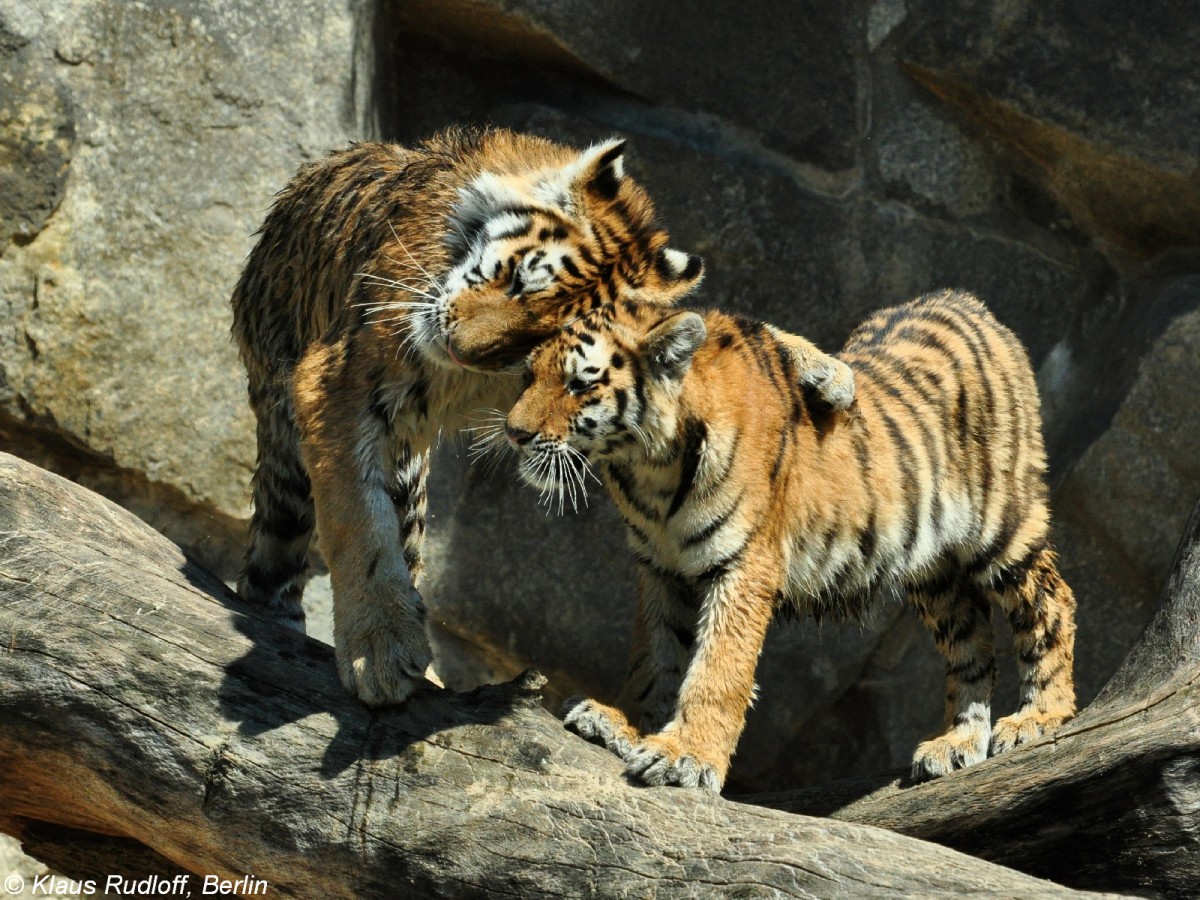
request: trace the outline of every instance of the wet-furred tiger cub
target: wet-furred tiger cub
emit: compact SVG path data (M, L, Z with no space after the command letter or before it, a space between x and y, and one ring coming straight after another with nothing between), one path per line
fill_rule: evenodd
M668 303L699 283L701 259L669 248L647 194L624 173L621 141L609 141L581 151L504 130L454 130L409 148L387 143L360 143L303 168L277 197L232 296L233 332L249 374L249 396L257 421L257 466L254 474L251 543L238 584L239 593L281 620L303 629L301 600L310 541L315 526L332 577L337 665L345 687L369 704L402 702L430 661L422 602L413 583L421 568L429 449L442 430L457 431L465 424L464 414L480 408L507 408L520 391L519 371L532 345L591 308L628 296Z
M1073 716L1074 598L1059 574L1048 538L1049 516L1038 396L1030 363L1019 341L972 296L948 291L880 312L854 331L843 350L824 367L850 389L837 410L805 386L803 374L824 356L803 339L740 317L618 302L570 324L532 354L530 383L507 417L507 437L520 451L523 477L546 490L567 479L580 487L583 460L601 476L624 520L640 576L630 669L614 708L580 697L568 702L565 721L581 735L604 742L643 782L721 788L753 694L756 664L771 616L788 603L803 613L856 615L883 586L904 587L948 663L944 731L916 747L913 777L934 778L1038 737ZM993 602L1005 612L1014 630L1021 686L1021 708L992 727L990 711L994 666L990 613Z

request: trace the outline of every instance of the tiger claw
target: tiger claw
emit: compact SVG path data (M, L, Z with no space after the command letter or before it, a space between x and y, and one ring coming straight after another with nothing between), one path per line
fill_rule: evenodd
M634 748L626 758L626 768L627 774L650 786L675 786L689 788L700 788L719 795L723 780L713 765L705 763L686 753L676 755L666 748L644 743Z
M633 743L637 738L636 732L619 718L619 714L615 711L587 698L576 696L567 700L562 710L564 723L567 728L587 740L600 744L619 757L626 759L633 749Z

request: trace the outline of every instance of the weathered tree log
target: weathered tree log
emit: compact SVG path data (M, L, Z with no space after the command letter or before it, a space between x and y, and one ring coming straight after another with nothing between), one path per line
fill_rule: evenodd
M1159 609L1137 644L1097 699L1054 737L931 783L907 787L901 775L845 780L822 788L741 799L778 809L885 827L1073 886L1176 896L1195 896L1200 890L1200 503L1185 528Z
M0 825L69 864L72 841L90 854L68 873L81 877L180 870L232 880L247 876L265 880L275 892L309 897L480 896L704 896L724 892L745 896L921 894L964 891L1015 896L1077 895L1059 886L886 830L751 807L689 791L634 787L623 780L616 758L570 735L536 703L534 680L458 696L430 688L399 709L371 712L349 698L338 685L329 648L256 617L216 579L189 563L172 544L109 502L14 458L0 455ZM119 857L97 860L96 845Z

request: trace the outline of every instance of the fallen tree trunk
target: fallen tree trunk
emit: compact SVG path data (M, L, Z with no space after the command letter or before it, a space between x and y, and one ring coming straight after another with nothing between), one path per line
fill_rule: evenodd
M189 563L175 547L126 512L61 479L0 453L0 827L43 849L74 878L182 873L263 880L272 892L310 897L479 896L694 896L725 892L746 896L921 894L964 891L1012 896L1067 896L1075 892L965 855L880 829L745 806L691 791L632 787L622 779L618 760L569 734L536 703L536 678L458 696L430 688L399 710L369 711L343 694L328 647L259 619L213 577ZM255 881L242 883L242 893L258 893Z
M1159 610L1138 643L1094 703L1054 737L928 784L906 787L902 775L846 780L822 788L741 799L778 809L885 827L1073 886L1190 897L1200 890L1200 503L1185 528Z

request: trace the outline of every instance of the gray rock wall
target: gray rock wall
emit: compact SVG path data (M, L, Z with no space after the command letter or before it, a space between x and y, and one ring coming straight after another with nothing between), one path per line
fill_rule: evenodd
M1080 597L1078 671L1082 700L1099 690L1149 616L1187 512L1200 493L1195 388L1200 347L1200 85L1194 63L1200 23L1187 4L967 2L950 7L925 0L861 0L842 4L563 2L536 0L349 0L339 3L0 0L0 445L95 487L138 512L227 578L237 568L254 446L242 375L228 337L228 295L270 198L301 162L361 136L411 140L454 122L492 122L582 144L615 134L629 137L629 169L650 188L677 244L706 256L709 274L696 302L749 311L834 348L869 310L945 286L975 290L1029 344L1043 390L1063 567ZM616 690L627 646L634 585L618 521L601 496L582 517L548 517L506 471L486 476L449 440L436 464L426 595L435 615L443 676L459 686L535 664L552 677L553 692ZM914 743L940 720L941 664L916 618L897 602L863 626L802 623L774 628L760 667L761 695L734 765L734 786L793 786L906 762ZM999 713L1014 701L1011 658L1002 659Z
M8 443L30 455L52 454L85 481L118 493L141 513L197 548L211 563L237 553L235 537L246 517L253 434L236 353L229 340L228 293L266 207L296 163L342 143L355 131L353 93L355 23L350 10L320 2L33 2L6 0L0 5L0 52L3 179L19 188L0 199L0 426ZM206 535L206 515L218 526ZM282 19L304 26L281 28Z

